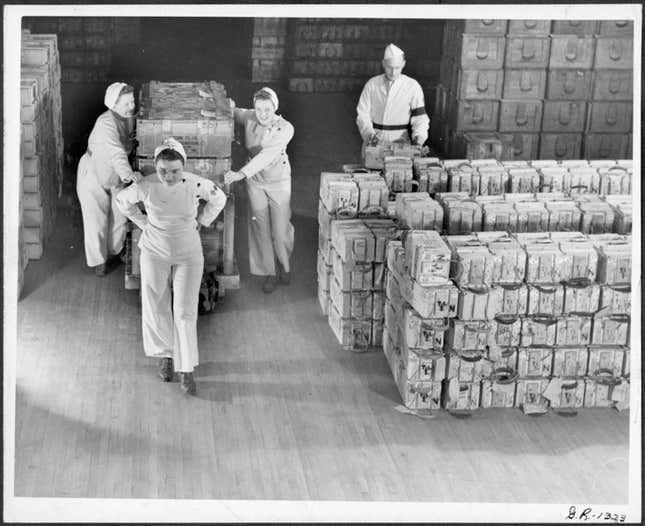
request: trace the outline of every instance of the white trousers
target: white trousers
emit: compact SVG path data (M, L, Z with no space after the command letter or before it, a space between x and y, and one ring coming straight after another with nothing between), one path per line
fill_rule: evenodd
M248 233L250 272L255 275L265 276L276 275L275 260L279 261L286 272L290 271L290 258L293 251L295 230L291 222L291 208L290 204L291 192L291 179L271 183L259 183L247 178L247 185L249 200L249 210Z
M173 358L175 371L184 372L192 372L199 362L197 338L197 324L199 292L204 265L203 254L188 259L174 262L158 256L143 248L140 255L142 312L142 327L144 351L147 356L160 358L165 357Z
M107 190L99 183L92 169L90 159L86 152L81 158L78 167L76 188L81 207L83 222L85 255L88 266L92 267L105 263L109 255L119 254L123 248L125 239L127 218L118 209L114 200L119 188Z

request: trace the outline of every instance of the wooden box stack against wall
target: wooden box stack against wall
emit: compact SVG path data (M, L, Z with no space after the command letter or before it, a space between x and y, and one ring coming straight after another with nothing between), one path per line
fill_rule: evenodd
M599 22L595 36L596 48L593 80L586 132L583 139L583 156L588 159L604 159L627 158L632 157L633 60L633 23L629 21L606 20Z
M406 52L407 67L405 72L421 81L438 78L440 51L438 46L427 47L428 32L441 32L443 24L439 21L427 20L358 19L346 20L340 19L300 18L289 21L287 35L288 47L287 68L288 90L294 92L359 92L369 78L382 73L381 61L385 47L393 41Z
M499 113L504 81L504 62L508 21L504 20L468 20L462 21L448 20L444 31L443 50L440 71L440 82L435 95L435 112L431 114L433 143L452 157L457 155L459 137L465 132L496 132L499 126Z
M189 82L169 83L152 81L141 86L139 112L137 116L138 166L144 175L155 172L153 157L155 148L168 138L173 137L182 143L188 156L185 166L185 170L213 181L224 189L223 176L231 167L231 146L234 134L232 109L224 86L214 81L197 83ZM234 225L235 207L233 195L228 194L226 207L217 220L214 229L202 229L200 233L205 259L205 270L218 273L221 279L230 279L223 288L237 288L237 271L234 259Z
M62 188L62 176L63 144L61 118L62 112L60 90L61 73L56 35L36 35L24 30L22 34L21 47L21 187L21 201L22 241L24 249L29 259L38 259L42 256L44 246L51 235L55 224L57 202Z
M25 26L35 33L53 33L58 35L58 43L62 66L62 81L72 83L105 83L109 81L108 75L111 66L113 49L117 46L129 46L139 43L141 32L139 19L135 17L126 18L108 17L53 17L49 19L25 19Z
M432 120L432 140L437 149L452 157L536 160L541 159L611 159L630 158L632 153L633 49L633 23L629 21L611 21L467 20L446 22L439 84L436 88L435 106Z
M287 32L287 19L283 18L256 18L254 21L254 26L252 52L252 81L257 83L274 82L278 81L283 77Z

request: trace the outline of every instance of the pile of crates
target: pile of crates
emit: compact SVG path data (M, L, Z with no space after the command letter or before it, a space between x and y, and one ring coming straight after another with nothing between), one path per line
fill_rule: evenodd
M340 173L322 172L320 184L318 270L318 296L323 313L328 316L329 322L338 340L345 349L359 351L381 346L384 314L384 289L385 249L387 241L396 234L395 222L387 218L388 189L382 177L377 173Z
M20 252L28 259L42 258L44 246L52 234L55 222L57 204L62 188L62 162L63 158L62 115L60 88L60 66L56 35L37 35L23 29L21 44L21 97L20 101L21 137L21 180L20 203L22 231ZM21 272L26 265L26 261L23 257Z
M471 20L446 22L439 86L436 91L433 130L434 145L449 156L475 158L492 157L506 160L553 159L605 159L631 157L633 41L633 23L625 21Z
M124 18L106 17L37 17L39 18L25 18L24 25L33 32L57 34L62 66L62 81L73 83L105 83L109 81L108 76L111 68L113 47L117 45L122 46L138 44L141 32L139 19L135 17Z
M405 406L411 409L471 410L493 407L518 407L529 413L585 407L628 406L631 254L631 237L614 234L585 235L578 232L522 234L489 232L443 237L433 230L411 231L402 236L404 241L389 241L387 262L385 324L383 347Z
M185 170L213 181L224 189L223 176L231 167L231 145L233 138L233 113L224 86L215 82L189 83L168 83L152 81L141 86L140 107L137 117L137 167L144 175L154 173L154 149L171 136L183 144L188 157L185 166ZM213 229L200 229L206 270L218 273L220 296L226 288L239 288L239 277L234 259L234 221L235 211L233 195L229 193L224 211ZM126 288L138 288L138 270L134 264L126 267ZM137 251L132 238L137 236L137 229L133 224L126 240L128 252ZM136 262L136 256L130 255L130 261Z
M284 66L284 60L286 43L287 25L287 19L283 18L254 18L254 24L253 43L251 52L252 62L252 81L259 83L279 81L282 77Z
M439 67L440 52L438 48L429 49L426 41L428 32L440 33L444 24L439 20L386 20L372 19L368 21L332 19L293 19L287 31L292 42L291 53L287 59L288 89L294 92L359 92L369 78L383 72L381 63L385 47L390 43L394 42L405 51L407 60L406 73L423 83L424 80L436 79Z
M567 161L499 162L495 160L468 161L444 161L448 177L448 192L437 193L435 197L444 209L445 233L452 234L504 229L513 232L530 232L571 230L592 233L614 232L624 234L631 233L632 217L632 202L631 191L632 161Z

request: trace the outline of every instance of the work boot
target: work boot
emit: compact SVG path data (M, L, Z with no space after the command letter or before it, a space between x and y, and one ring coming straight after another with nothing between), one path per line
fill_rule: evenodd
M173 362L172 358L164 357L166 358L161 358L159 365L159 376L164 382L168 382L172 381L173 377Z
M277 263L277 267L279 272L279 280L281 284L288 285L291 283L291 273L287 271L285 271L283 266L279 263Z
M275 275L271 275L267 276L262 287L263 292L266 293L271 293L275 291L277 283L277 279Z
M96 276L103 277L106 275L106 264L104 263L94 267L94 271Z
M196 395L196 385L193 376L192 372L189 373L183 372L180 375L180 382L182 391L186 394L191 395Z

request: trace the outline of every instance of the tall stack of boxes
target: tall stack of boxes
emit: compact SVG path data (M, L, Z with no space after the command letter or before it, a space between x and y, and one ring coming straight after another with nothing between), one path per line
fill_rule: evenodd
M57 202L62 183L62 158L63 144L61 124L60 67L56 35L35 35L23 30L21 48L21 202L24 250L29 259L39 259L43 253L43 248L53 231L56 215Z
M458 148L457 143L459 136L465 132L493 132L498 131L500 106L504 84L504 63L506 44L505 36L508 24L507 20L468 20L462 21L448 20L444 31L443 48L440 75L440 81L435 98L435 107L432 117L432 145L440 151L451 153Z
M452 157L485 158L490 157L507 160L617 159L631 156L633 53L633 24L625 21L468 20L464 21L448 21L444 37L444 51L432 125L432 139L436 148Z
M328 316L329 322L338 340L346 350L361 351L382 344L385 295L385 249L387 241L396 235L395 223L386 217L388 190L384 181L379 174L321 173L319 212L318 295L323 312Z
M402 241L391 241L388 245L386 286L385 327L383 335L383 349L405 406L417 410L433 410L441 407L442 385L446 377L446 359L443 353L445 337L449 319L457 316L458 290L449 279L450 265L450 250L435 230L411 230L406 232Z
M283 74L286 42L287 26L287 19L283 18L254 18L254 25L252 54L252 81L257 83L272 82L280 80Z
M172 137L181 142L188 156L184 170L201 176L223 186L223 176L231 167L231 145L233 138L233 118L231 106L224 87L216 82L192 83L168 83L152 81L141 86L140 107L137 119L138 156L137 161L139 170L145 175L154 172L154 150L166 139ZM229 276L236 272L233 249L234 233L234 200L230 193L225 209L213 229L202 229L200 233L204 253L206 270ZM130 236L130 248L136 249ZM132 272L136 275L137 269L132 267ZM126 287L129 281L126 273Z
M583 141L584 156L589 159L631 158L632 154L632 112L633 90L633 22L604 20L599 22L597 28L593 83L589 115L589 121Z

